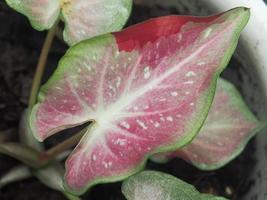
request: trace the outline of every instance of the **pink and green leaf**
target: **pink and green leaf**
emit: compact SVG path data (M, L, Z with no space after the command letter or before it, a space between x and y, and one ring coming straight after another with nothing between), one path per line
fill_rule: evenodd
M249 16L249 11L245 8L237 8L228 12L210 17L199 17L173 16L157 18L129 28L121 32L106 35L85 41L71 48L60 62L58 68L46 85L42 87L38 102L32 110L30 122L33 133L40 141L62 130L90 121L94 123L66 162L66 187L72 192L79 194L83 193L88 188L99 183L121 180L138 171L143 167L148 157L152 154L174 150L189 143L195 136L205 120L212 101L218 76L227 64L236 46L240 32L247 23Z
M38 30L50 29L60 17L65 23L65 28L63 33L64 39L69 45L72 45L83 40L99 35L120 30L126 22L130 14L132 5L132 0L6 0L8 5L17 11L28 17L33 27Z
M40 31L51 28L59 17L60 9L60 0L6 0L7 4L12 8L24 15L30 20L32 26L36 29Z
M197 191L195 187L171 175L160 172L152 171L144 171L135 175L124 181L122 187L122 191L125 196L127 200L228 200L222 197L218 197L208 194L202 194Z
M206 120L198 135L196 137L191 143L183 148L171 153L155 155L151 158L155 161L165 162L174 157L178 157L182 158L203 170L211 170L219 168L223 166L239 155L245 147L249 140L265 126L265 124L258 121L248 108L239 93L232 84L222 79L219 79L217 89L214 100Z
M64 39L68 44L72 45L78 42L95 36L100 35L111 32L118 31L123 27L131 12L132 0L92 0L88 1L82 0L71 0L62 7L62 18L66 26L63 35L64 35Z

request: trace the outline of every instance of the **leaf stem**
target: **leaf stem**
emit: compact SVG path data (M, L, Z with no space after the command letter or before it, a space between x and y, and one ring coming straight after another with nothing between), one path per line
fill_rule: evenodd
M28 167L24 165L20 165L12 169L3 175L0 179L0 189L5 186L13 182L14 182L26 179L32 176L32 175Z
M56 23L48 32L43 45L40 56L38 62L34 77L30 94L29 101L29 106L30 108L36 103L37 95L41 82L43 74L47 61L48 55L52 45L57 29L57 24L59 23Z

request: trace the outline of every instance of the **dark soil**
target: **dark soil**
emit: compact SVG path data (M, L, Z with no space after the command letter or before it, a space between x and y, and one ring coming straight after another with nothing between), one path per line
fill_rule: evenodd
M31 82L45 34L32 29L26 18L7 7L5 3L1 0L0 5L0 48L1 52L0 57L0 130L17 129L21 113L26 108ZM241 200L243 195L249 190L250 186L253 182L248 181L247 178L254 166L255 161L253 157L254 151L253 140L247 147L245 151L236 159L225 167L219 170L208 172L200 171L179 159L174 160L167 164L161 165L149 162L146 168L167 172L195 185L201 191L221 195L236 200ZM0 200L37 200L57 200L66 199L59 193L52 190L42 185L35 177L27 180L18 182L11 184L0 190ZM91 191L84 195L84 199L91 200L95 199L104 200L124 200L120 190L120 183L95 186ZM135 5L133 14L128 24L132 24L158 15L177 14L177 12L174 8L166 9L158 7L151 9ZM46 76L43 81L51 74L59 59L64 53L67 48L60 40L56 40L51 51L48 62ZM234 59L225 73L226 77L238 83L242 81L238 75L240 66ZM0 176L19 163L10 158L5 156L0 156ZM15 130L11 137L16 138Z

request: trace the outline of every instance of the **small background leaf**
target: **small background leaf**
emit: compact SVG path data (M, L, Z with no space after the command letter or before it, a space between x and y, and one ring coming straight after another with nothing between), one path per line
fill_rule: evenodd
M48 29L50 29L58 19L60 11L60 7L59 4L60 0L6 0L7 4L12 8L26 16L27 16L30 21L30 22L34 28L40 31Z
M135 175L124 181L122 187L122 191L125 196L128 200L227 200L222 197L216 197L211 195L199 193L193 186L180 180L173 176L164 173L153 171L144 171Z
M250 139L264 127L266 126L266 123L259 122L243 101L241 96L234 86L230 83L222 79L219 79L215 97L207 118L199 133L191 143L183 148L171 153L156 155L151 159L157 162L165 162L174 157L180 157L190 162L197 167L204 170L213 170L222 167L241 153Z
M91 38L95 36L100 35L111 32L118 31L123 27L127 20L131 12L132 0L99 0L95 1L79 0L73 0L67 1L66 5L62 6L62 18L65 23L65 28L63 33L64 39L70 46L85 39Z

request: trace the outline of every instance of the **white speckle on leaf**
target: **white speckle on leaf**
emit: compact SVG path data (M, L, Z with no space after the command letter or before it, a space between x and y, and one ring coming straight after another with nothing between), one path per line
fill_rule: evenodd
M138 106L134 106L133 110L136 111L140 108Z
M55 87L56 89L61 90L63 89L60 87Z
M185 81L184 84L193 84L195 82L191 80L189 81Z
M175 97L179 94L177 92L171 92L171 96Z
M79 31L78 29L78 34L81 35L86 35L87 34L85 30L80 29Z
M191 93L188 91L186 91L185 94L188 95Z
M178 34L177 41L178 42L180 42L182 39L182 34Z
M106 168L108 168L108 164L104 161L102 161L102 165Z
M209 27L209 29L208 27L205 31L204 29L204 35L203 36L205 40L211 33L213 29Z
M244 132L240 132L239 134L240 136L244 136L246 134Z
M217 145L221 147L223 147L225 145L221 142L217 142Z
M118 58L120 54L119 50L118 52L117 50L115 53L115 58Z
M160 117L161 122L162 121L165 121L164 117Z
M190 71L186 73L186 77L189 77L196 76L196 73L192 71Z
M166 195L167 196L161 187L155 184L151 184L149 183L147 184L141 185L134 188L134 193L133 200L166 200L164 199L168 200L170 198L166 199Z
M147 105L143 107L145 108L143 109L149 109L149 106Z
M160 123L159 122L155 122L154 125L156 128L160 126Z
M102 161L102 165L106 168L108 168L112 166L112 162L111 161L107 162L106 161Z
M121 83L121 77L117 77L116 86L118 89Z
M115 144L117 144L121 146L124 146L126 143L126 139L124 139L118 138L115 142Z
M163 102L167 101L166 100L166 98L162 98L158 101Z
M145 130L149 128L145 125L145 123L137 119L136 121L140 127L141 126L144 130L145 128Z
M170 116L167 116L166 120L167 118L167 122L168 121L172 122L173 120L174 119Z
M72 111L76 110L76 108L77 108L74 104L71 108Z
M116 90L114 87L112 87L114 86L110 84L109 87L109 89L113 91L115 94Z
M88 69L86 70L91 71L92 69L90 65L89 65L85 62L83 62L83 65Z
M95 161L96 161L97 157L95 154L92 156L92 160Z
M150 77L150 68L149 67L145 67L144 70L144 78L147 79Z
M199 156L197 154L193 154L193 157L196 158Z
M206 62L198 62L197 64L198 66L202 66L206 64Z
M181 118L183 116L181 114L177 114L176 116L177 118Z
M190 104L190 106L194 106L195 105L192 101Z
M120 125L127 129L131 128L130 127L130 125L125 121L124 121L120 123Z
M96 61L97 59L96 55L93 55L92 58L92 60Z
M86 160L85 162L84 160L82 163L83 166L86 166L87 164Z
M65 98L63 101L63 103L67 103L68 102Z

